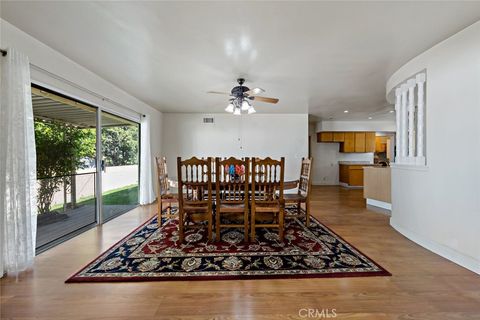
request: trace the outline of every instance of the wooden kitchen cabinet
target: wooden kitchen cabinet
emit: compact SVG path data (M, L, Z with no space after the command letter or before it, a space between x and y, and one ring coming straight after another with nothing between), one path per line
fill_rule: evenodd
M340 148L340 152L349 153L355 152L355 136L354 132L345 132L344 135L344 141L341 145Z
M365 135L365 152L367 152L371 153L375 152L376 146L376 136L375 132L366 132Z
M354 152L361 153L367 152L365 150L365 139L366 133L364 132L355 132L354 135L355 146L354 147Z
M364 182L364 170L363 166L349 166L349 181L348 185L351 186L363 186Z
M334 132L333 135L333 142L344 142L345 133L343 132Z
M333 132L319 132L317 135L317 142L333 142Z
M339 180L344 186L351 187L362 187L364 184L364 167L372 165L370 164L339 164Z
M348 165L344 165L340 164L339 167L339 181L343 183L348 184L349 180L349 170L348 172L349 167Z
M375 140L376 142L375 152L380 153L388 152L387 151L387 146L389 143L389 138L386 136L377 136Z
M325 131L317 133L317 142L330 143L340 143L340 152L345 153L356 153L375 152L376 144L376 136L375 132L338 132Z

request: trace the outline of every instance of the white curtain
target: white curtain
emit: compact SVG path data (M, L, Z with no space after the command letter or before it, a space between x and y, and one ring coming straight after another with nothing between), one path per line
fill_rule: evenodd
M146 115L141 118L141 132L140 136L141 138L140 153L141 151L140 160L140 196L139 203L143 205L152 203L155 199L155 194L153 188L153 180L152 161L150 143L150 119L149 115Z
M30 73L28 57L13 49L9 49L6 56L1 57L0 114L0 228L1 235L0 242L0 275L5 273L14 275L33 265L35 253L36 225L36 157L33 113L32 106Z

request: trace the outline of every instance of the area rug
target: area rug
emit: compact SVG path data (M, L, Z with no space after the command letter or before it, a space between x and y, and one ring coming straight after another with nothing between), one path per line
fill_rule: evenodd
M258 229L256 242L244 242L243 229L223 229L220 242L207 242L206 228L192 229L186 232L184 244L179 243L176 220L168 220L158 229L156 217L150 219L68 279L66 283L83 282L168 281L173 280L209 280L287 278L351 277L366 276L387 276L392 275L313 217L309 228L298 218L286 219L285 242L280 242L274 229Z

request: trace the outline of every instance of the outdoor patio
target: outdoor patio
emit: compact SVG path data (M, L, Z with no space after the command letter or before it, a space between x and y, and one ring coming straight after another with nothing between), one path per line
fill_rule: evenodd
M45 245L70 233L82 228L90 225L96 222L95 205L83 205L74 209L70 209L62 213L68 216L60 221L56 221L48 224L38 225L37 230L37 248ZM104 205L103 209L105 220L107 220L129 211L138 206L138 204L125 204L121 205Z

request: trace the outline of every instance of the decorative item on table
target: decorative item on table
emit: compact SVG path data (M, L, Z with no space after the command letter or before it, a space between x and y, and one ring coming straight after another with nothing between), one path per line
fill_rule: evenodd
M225 172L229 172L228 173L230 177L231 181L240 182L242 177L245 173L245 169L244 165L235 165L231 164L233 165L225 165Z
M237 182L241 182L242 178L245 174L245 166L243 165L236 165L235 168L235 181Z

